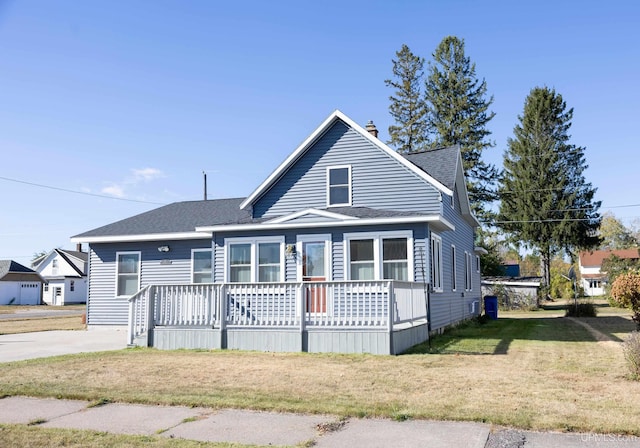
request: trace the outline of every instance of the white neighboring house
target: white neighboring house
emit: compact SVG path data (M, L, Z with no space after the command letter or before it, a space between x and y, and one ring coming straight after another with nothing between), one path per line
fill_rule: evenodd
M633 249L609 250L598 250L590 252L586 251L579 254L579 269L581 276L581 285L584 290L586 296L602 296L605 292L604 288L608 281L608 277L606 272L601 272L601 268L603 261L613 255L621 259L628 259L635 260L640 259L640 249L635 248Z
M41 305L41 291L43 280L37 272L18 263L12 260L0 260L0 305Z
M80 251L72 251L60 249L54 249L50 253L35 261L33 267L40 276L44 278L45 282L42 295L43 302L49 305L62 305L86 303L87 291L87 253Z

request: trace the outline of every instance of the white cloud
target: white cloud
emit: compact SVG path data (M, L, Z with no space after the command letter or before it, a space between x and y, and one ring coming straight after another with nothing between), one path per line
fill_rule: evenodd
M110 195L121 198L125 196L124 189L122 186L114 184L111 185L107 187L106 187L101 190L102 193Z
M160 170L155 168L144 168L142 169L133 169L131 170L133 174L134 178L132 183L136 183L142 180L142 181L149 182L149 181L164 177L164 173Z
M146 196L140 192L138 187L155 180L166 177L162 171L158 169L147 167L149 168L135 169L130 169L130 175L129 175L120 181L112 181L105 187L101 189L101 193L121 198L128 198L134 194L133 191L138 190L136 194L141 197Z

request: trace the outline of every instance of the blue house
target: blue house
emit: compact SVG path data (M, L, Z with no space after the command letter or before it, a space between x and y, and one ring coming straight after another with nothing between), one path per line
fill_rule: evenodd
M188 348L396 354L428 339L429 335L479 313L480 267L473 236L478 223L470 209L459 147L452 147L401 156L379 140L372 122L364 128L336 110L246 198L178 202L77 235L71 241L89 244L89 274L87 326L128 326L130 344L168 348Z

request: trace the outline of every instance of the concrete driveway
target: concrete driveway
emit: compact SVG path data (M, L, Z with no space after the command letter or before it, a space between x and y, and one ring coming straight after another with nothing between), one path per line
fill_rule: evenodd
M84 330L70 331L66 330L0 335L0 362L6 362L78 353L125 349L127 345L127 333L126 328L118 329L108 328L110 329Z

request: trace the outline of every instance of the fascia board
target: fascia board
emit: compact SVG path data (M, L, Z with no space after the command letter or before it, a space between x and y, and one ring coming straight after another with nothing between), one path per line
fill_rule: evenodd
M198 231L194 232L169 233L157 234L122 235L104 236L71 237L71 242L78 243L101 243L124 242L158 241L196 239L211 238L212 234L206 231Z
M455 230L455 226L450 222L444 218L438 215L432 215L430 216L396 217L382 218L358 219L353 219L320 223L315 222L291 223L274 223L246 224L228 225L197 227L195 231L202 232L208 232L212 233L230 231L245 231L266 230L283 229L306 228L332 227L355 226L367 226L374 225L424 223L435 224L442 230Z

